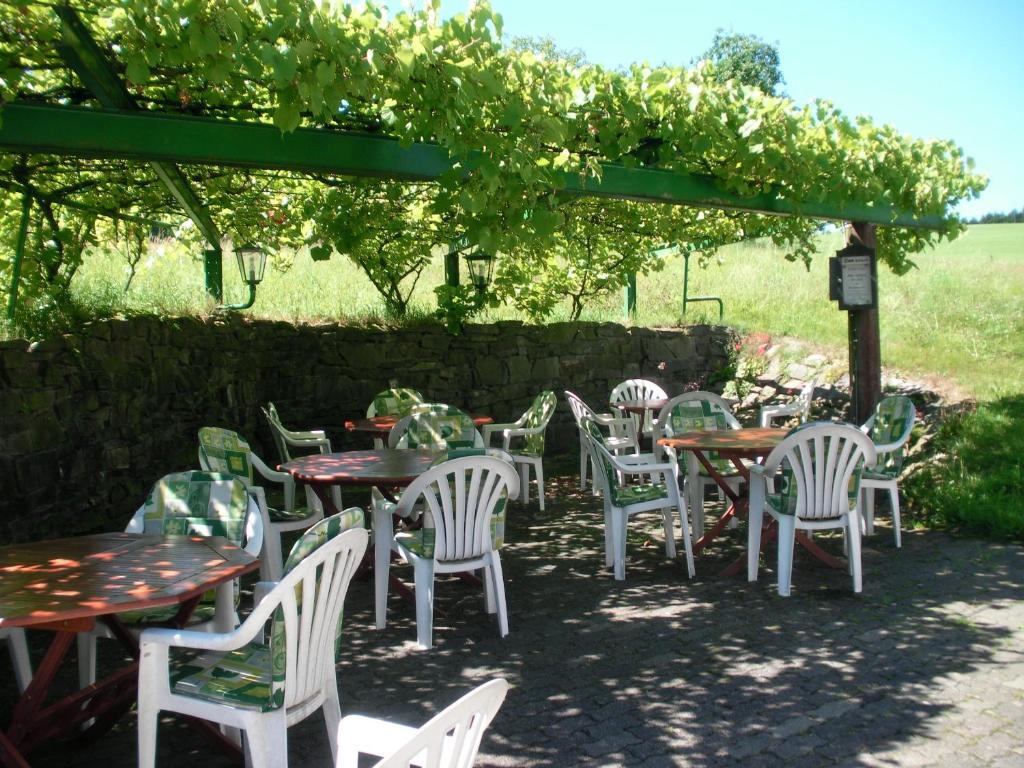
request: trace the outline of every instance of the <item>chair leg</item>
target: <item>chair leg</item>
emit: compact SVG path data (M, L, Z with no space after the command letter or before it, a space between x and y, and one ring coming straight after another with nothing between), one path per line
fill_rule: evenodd
M685 500L685 494L681 494L679 498L679 508L685 555L687 564L688 578L692 579L695 575L695 568L689 524Z
M497 550L490 552L490 562L487 570L490 574L493 585L498 617L500 637L506 637L509 632L509 625L506 599L503 582L503 572L499 554Z
M335 672L332 668L327 673L328 678L325 682L324 692L323 715L327 732L331 756L337 755L337 734L341 716L339 696Z
M534 466L537 482L537 492L540 510L544 512L545 506L545 491L543 465L542 460L538 460Z
M864 531L866 535L872 535L874 532L874 512L876 489L873 487L868 487L864 489L865 498L864 515L865 526Z
M625 510L621 509L612 509L612 522L614 557L614 578L620 581L624 580L627 516Z
M605 567L612 567L614 562L614 551L615 553L613 522L612 515L606 505L604 516Z
M279 529L272 523L264 533L264 540L260 571L260 579L266 581L279 581L282 575L283 567L283 561L281 543L281 537Z
M748 546L747 550L748 560L748 582L757 582L758 575L762 534L763 518L763 508L759 507L755 509L751 504L748 515Z
M79 632L76 639L78 658L78 665L79 687L83 689L96 681L96 636L90 632Z
M676 550L674 536L674 523L673 510L677 507L674 505L662 508L663 526L665 541L666 558L673 559L676 555Z
M847 526L849 546L849 554L850 568L852 576L854 593L860 593L862 589L861 537L861 533L857 519L851 519Z
M415 585L416 618L417 632L417 642L420 647L426 649L432 647L432 628L434 593L434 573L433 560L417 558L413 560Z
M579 486L580 490L585 490L587 483L587 470L590 462L588 453L584 446L581 443L580 450L580 482Z
M152 690L152 686L140 685L138 689L137 712L137 733L138 763L139 768L155 768L158 721L159 709L155 691Z
M901 523L899 497L898 485L894 482L889 486L890 502L892 513L892 522L894 530L895 544L896 548L901 548Z
M529 503L529 463L521 463L519 467L520 480L521 500L524 505Z
M393 535L391 515L387 510L375 508L373 522L374 544L374 583L375 605L375 625L377 629L384 629L386 624L387 599L389 582L391 550Z
M15 680L19 693L23 693L32 679L32 669L24 630L20 628L13 628L7 635L7 641L9 645L9 650L14 670Z
M287 768L288 761L287 738L287 724L284 707L268 713L254 713L243 720L246 740L247 756L253 768Z
M493 580L493 575L491 569L486 566L482 568L482 580L484 585L485 595L485 609L488 614L492 614L496 612L495 597L495 590Z
M790 515L780 515L778 519L778 563L777 567L778 591L779 596L789 596L790 592L795 538L795 518Z

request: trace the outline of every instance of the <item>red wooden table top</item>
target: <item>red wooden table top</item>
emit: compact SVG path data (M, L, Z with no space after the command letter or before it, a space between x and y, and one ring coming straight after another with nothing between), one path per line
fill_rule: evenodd
M351 431L360 431L381 434L388 434L398 421L404 417L395 415L379 416L367 418L349 420L344 423L345 429ZM471 416L473 422L477 426L493 423L493 418L489 416L476 414Z
M222 537L159 536L122 533L106 533L86 536L13 545L0 548L0 627L29 626L176 604L197 596L209 589L259 567L259 560Z
M771 428L745 428L741 429L706 430L690 432L678 437L658 439L659 444L678 449L716 451L725 456L731 455L742 458L753 458L770 453L788 435L788 430Z
M444 453L431 450L388 449L343 452L320 455L316 454L300 457L281 465L278 469L289 473L299 482L317 484L385 485L395 486L408 485Z
M658 399L619 401L611 404L612 407L629 412L642 414L648 411L660 411L670 400L663 398Z

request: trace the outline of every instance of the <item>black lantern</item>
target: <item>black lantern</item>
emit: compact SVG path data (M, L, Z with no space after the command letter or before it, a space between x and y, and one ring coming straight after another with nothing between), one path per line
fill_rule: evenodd
M266 252L256 244L246 244L235 249L235 253L242 281L253 288L262 281L266 264Z
M468 254L464 257L467 263L471 283L476 287L477 291L483 293L491 283L495 259L494 255L480 251L476 251Z

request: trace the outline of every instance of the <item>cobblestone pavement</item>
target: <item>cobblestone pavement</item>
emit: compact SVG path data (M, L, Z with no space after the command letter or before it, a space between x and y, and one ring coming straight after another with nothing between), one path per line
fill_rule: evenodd
M779 598L774 591L774 548L757 584L715 575L740 552L741 529L697 559L697 579L687 581L682 557L666 561L657 514L631 523L625 582L615 582L604 567L600 502L577 491L568 461L548 486L548 509L513 506L503 557L512 633L502 641L478 591L455 579L439 580L434 650L415 650L414 608L392 597L387 630L373 631L370 583L354 582L347 603L345 644L337 667L343 709L417 724L479 682L500 674L513 688L485 738L480 766L917 766L1024 766L1024 549L926 532L906 532L903 551L894 550L890 529L881 526L864 548L864 594L852 595L848 574L821 566L804 553L797 554L792 598ZM128 717L100 741L80 748L57 747L33 756L39 766L130 766L136 764L134 719ZM218 766L230 764L209 752L202 738L169 719L160 732L159 766ZM323 722L317 714L289 731L291 766L331 766ZM13 695L10 680L0 681L0 716L7 719ZM839 552L839 538L821 537L824 547Z

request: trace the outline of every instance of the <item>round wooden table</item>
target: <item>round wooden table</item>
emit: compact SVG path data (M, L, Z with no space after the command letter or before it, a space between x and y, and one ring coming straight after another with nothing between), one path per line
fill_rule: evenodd
M771 428L731 429L694 431L677 437L658 439L658 444L678 450L689 450L731 501L729 508L693 546L694 554L698 553L724 530L730 519L747 512L747 499L734 492L705 454L713 452L732 463L749 487L750 473L744 460L759 461L768 455L788 435L788 430ZM840 568L843 564L820 548L804 534L797 532L797 541L822 561L833 567ZM724 569L722 575L734 575L745 566L746 554ZM775 526L770 520L770 516L766 516L766 530L762 538L762 546L776 537Z
M345 429L349 431L367 432L377 436L386 436L403 416L393 415L379 416L349 420L344 423ZM477 414L470 416L477 427L487 424L493 423L493 417Z
M55 631L55 636L28 687L15 706L8 731L0 734L0 762L10 765L27 765L21 754L63 735L79 735L78 726L91 719L96 721L85 733L95 735L111 727L136 698L138 642L117 617L118 613L171 605L181 605L173 624L183 626L207 589L228 590L233 601L233 579L259 569L259 560L222 537L167 536L109 533L0 547L0 628L28 627ZM89 687L47 705L47 693L79 631L90 631L98 619L107 625L137 661ZM229 631L232 627L216 627L217 631Z
M310 485L330 514L337 513L330 491L333 485L349 485L376 486L387 496L388 490L407 486L445 453L439 451L416 449L378 449L310 455L294 459L279 466L279 470L290 473L297 482ZM398 579L390 577L390 564L395 523L389 510L373 508L374 547L375 623L378 629L384 629L388 583L406 600L413 600L412 591Z

